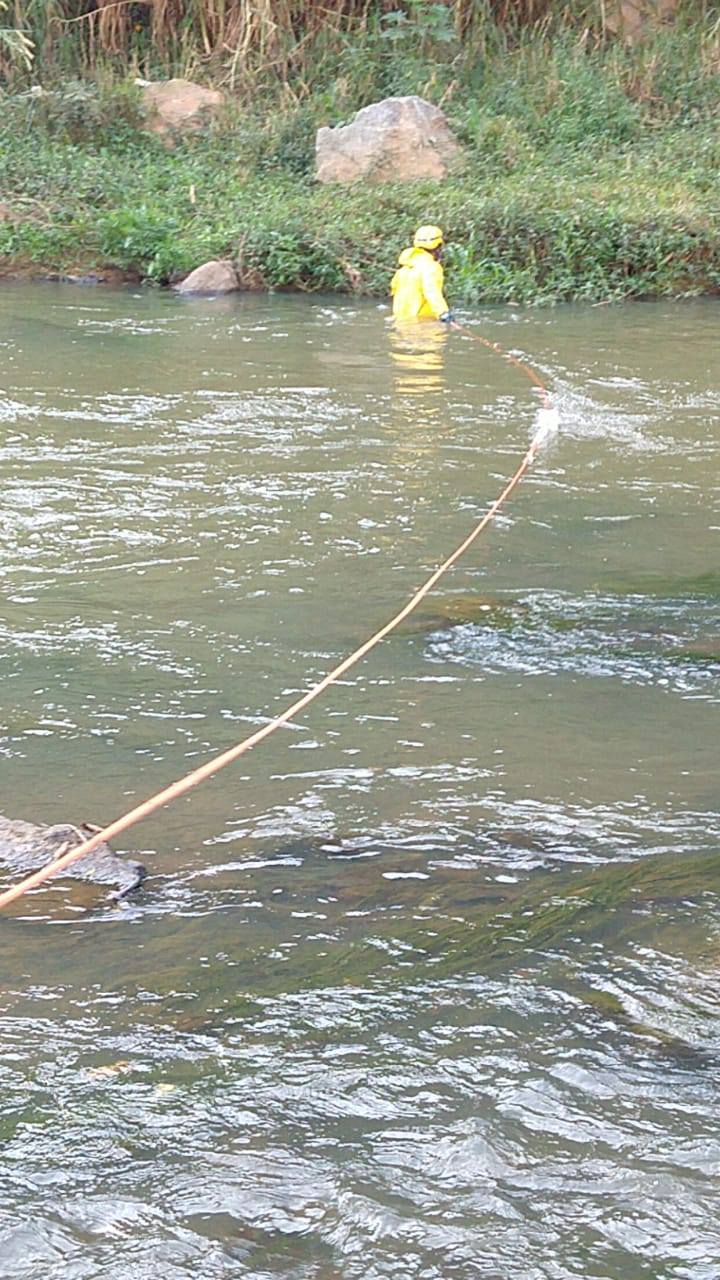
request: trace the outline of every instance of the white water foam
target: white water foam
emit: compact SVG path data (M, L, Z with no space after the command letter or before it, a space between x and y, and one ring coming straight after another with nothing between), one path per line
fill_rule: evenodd
M559 430L559 413L557 408L553 407L540 408L537 415L535 432L532 439L532 446L538 449L550 442L557 434Z

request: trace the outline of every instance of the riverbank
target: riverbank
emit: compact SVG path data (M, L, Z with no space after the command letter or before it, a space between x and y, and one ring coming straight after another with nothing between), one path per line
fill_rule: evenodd
M50 94L5 94L0 125L0 273L111 277L171 284L210 257L233 257L245 288L316 290L385 297L389 274L415 223L431 220L446 227L449 292L457 304L695 296L720 289L720 218L717 201L719 77L710 73L688 33L673 33L648 51L591 50L566 37L509 52L484 67L479 89L467 83L431 92L421 78L400 88L440 99L466 154L463 166L446 182L373 187L318 186L313 176L313 144L316 125L350 118L366 99L346 88L335 109L322 86L292 109L269 97L262 108L228 96L227 110L202 134L169 148L143 130L139 104L127 79L58 85Z

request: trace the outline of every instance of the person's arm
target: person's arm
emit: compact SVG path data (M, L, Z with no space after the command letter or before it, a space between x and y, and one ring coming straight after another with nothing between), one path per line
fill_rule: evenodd
M452 319L451 314L443 291L444 281L444 272L441 264L428 255L423 255L427 257L427 262L422 262L422 279L425 298L436 319L444 318Z

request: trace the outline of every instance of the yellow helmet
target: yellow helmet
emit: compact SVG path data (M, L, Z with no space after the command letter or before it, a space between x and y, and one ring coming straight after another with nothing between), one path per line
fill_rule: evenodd
M433 225L423 225L415 232L413 243L415 247L429 250L433 250L439 247L443 241L443 233L440 227Z

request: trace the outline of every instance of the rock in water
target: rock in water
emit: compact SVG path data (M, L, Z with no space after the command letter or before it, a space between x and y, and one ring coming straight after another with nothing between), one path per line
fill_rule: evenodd
M23 876L41 868L64 852L86 840L97 829L87 825L62 824L47 826L0 817L0 867L5 868L15 876ZM78 879L102 885L116 886L116 891L110 897L121 898L139 886L146 874L145 867L139 862L116 855L104 842L95 851L80 859L61 873L59 877Z
M177 292L184 294L206 295L211 294L222 294L238 290L240 285L233 263L229 260L213 260L197 268L181 282L175 286Z
M389 98L360 110L350 124L333 128L325 127L319 129L316 136L316 176L319 181L349 183L360 179L378 183L444 178L462 153L441 110L416 95Z
M217 112L223 102L222 93L183 79L173 79L163 82L150 82L141 86L142 99L148 116L147 129L166 138L172 143L172 133L194 132L201 128L209 115Z

